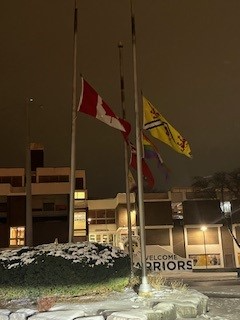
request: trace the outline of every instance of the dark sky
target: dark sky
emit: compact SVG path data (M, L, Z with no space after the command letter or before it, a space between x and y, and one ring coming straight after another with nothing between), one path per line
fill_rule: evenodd
M240 166L240 19L240 1L226 0L138 0L134 2L136 22L138 83L141 91L175 128L189 141L193 156L192 160L177 153L159 141L154 140L171 172L169 182L165 182L162 173L155 168L154 163L150 165L155 175L155 192L174 187L189 186L194 176L211 174L220 170L230 171ZM23 167L25 160L25 147L26 125L25 110L27 97L33 97L36 101L31 107L31 141L44 143L46 166L70 166L72 101L73 41L73 0L0 0L0 82L1 148L0 167ZM134 142L134 126L133 75L130 12L130 2L126 0L78 0L78 41L77 68L79 89L77 95L79 100L80 90L79 76L81 72L117 115L121 116L118 45L119 41L123 41L123 50L127 115L133 126L132 138ZM77 168L86 170L87 184L90 198L113 197L119 192L125 192L124 171L123 142L120 132L79 112L77 122L76 147L76 164Z

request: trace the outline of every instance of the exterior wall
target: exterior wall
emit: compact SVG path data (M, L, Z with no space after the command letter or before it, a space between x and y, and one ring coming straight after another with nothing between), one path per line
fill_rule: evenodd
M219 205L219 201L215 200L195 200L193 201L184 201L183 203L184 221L185 224L195 224L202 225L209 224L222 223L222 217Z
M113 199L108 199L88 200L89 215L91 216L91 212L95 211L98 212L104 211L115 212L115 224L94 224L93 225L91 221L88 226L89 228L89 241L95 241L99 238L99 242L106 242L106 239L110 239L112 244L115 246L120 246L123 248L122 244L122 240L128 233L127 225L128 223L127 219L126 198L126 194L120 193ZM134 194L132 193L130 194L131 210L131 219L133 230L136 223L135 198Z
M116 211L116 222L117 228L127 227L128 225L128 218L126 205L121 204L117 206ZM136 226L136 215L135 206L133 205L131 205L131 224L132 226Z
M231 202L233 215L232 213L232 222L233 224L237 224L240 223L240 200L234 200L232 201Z
M57 168L38 168L32 174L32 182L31 186L32 202L33 228L33 245L52 242L57 238L59 242L67 242L69 230L68 226L69 214L70 172L70 168L62 167ZM26 201L25 172L25 168L0 168L0 247L4 248L9 246L10 236L10 227L26 227ZM87 213L87 201L79 199L75 201L75 210L85 210ZM76 170L76 178L82 179L82 185L86 188L85 174L85 170ZM39 177L44 177L49 178L49 182L39 183ZM87 189L78 189L84 192L87 197ZM78 237L77 240L86 240L86 237ZM11 182L16 184L16 180L18 187L12 187ZM50 182L55 180L56 175L58 182ZM5 180L9 183L4 183ZM21 184L19 187L19 180Z
M237 253L231 237L222 223L222 217L219 205L219 201L206 199L194 199L194 195L189 188L183 191L175 190L174 193L152 194L144 194L145 221L146 239L146 245L159 245L165 249L184 258L189 258L198 259L198 264L194 268L198 269L207 268L211 269L216 268L229 267L235 267L235 262L229 258L234 254L233 248L235 248L235 255L240 253L240 247ZM113 199L92 200L90 207L101 209L102 208L116 208L116 245L122 245L128 235L127 225L126 204L124 200L123 194ZM183 210L180 214L184 219L173 220L173 209L175 204L183 204ZM139 231L139 218L137 213L136 229L132 219L132 233L134 237L138 237ZM98 234L102 231L103 226L94 227L90 226L91 232ZM201 229L203 223L207 228L204 235ZM115 230L107 228L110 233ZM238 233L240 241L240 226ZM190 197L191 200L186 200Z
M26 223L26 213L25 215L26 209L26 197L24 196L11 196L13 197L8 197L8 222L9 226L24 226Z
M33 221L33 241L34 245L53 243L57 238L59 243L64 243L68 242L68 220L67 216L65 217L54 217L34 218Z
M173 234L173 252L178 255L184 258L186 257L185 246L184 230L182 226L174 226L173 230L172 228Z
M237 267L240 267L240 249L234 241L234 250L235 262ZM239 244L240 242L240 225L238 224L233 224L233 233L238 242Z
M144 202L145 210L145 222L146 226L163 225L171 225L173 224L172 215L171 202L169 201L165 201L159 202L161 201L157 202Z
M9 246L9 229L6 219L0 219L0 248L4 248Z
M57 183L51 182L53 183L32 183L32 194L36 195L41 194L39 195L57 194L68 194L69 192L70 187L68 182Z
M144 195L146 245L158 245L182 257L205 256L206 268L240 267L240 249L233 241L223 221L219 206L219 201L206 199L194 199L194 194L189 187L184 189L179 188L167 193L149 193ZM34 245L52 242L57 238L59 243L68 241L69 202L70 184L69 180L70 168L61 167L59 168L37 168L32 185L33 233ZM9 246L10 227L19 226L25 226L26 198L26 192L24 184L26 171L22 168L0 168L0 208L0 248ZM85 211L87 216L94 210L104 211L109 210L109 216L103 224L100 220L94 224L88 221L89 241L108 242L118 246L128 236L128 228L125 193L120 193L113 199L85 200L80 198L75 201L75 211ZM132 233L137 240L139 236L139 219L136 205L135 194L130 194L131 210ZM232 218L234 235L240 242L240 214L238 213L239 201L232 201L232 208L233 212ZM87 197L85 170L77 170L76 177L83 180L84 191ZM21 186L14 187L9 183L4 183L11 176L20 178ZM49 177L53 177L52 181L58 176L62 178L63 182L40 182L40 177ZM173 220L173 208L177 209L176 214L181 207L183 220ZM204 235L200 228L204 224L208 228ZM215 255L218 259L218 265L211 264ZM74 241L86 240L82 236L74 237ZM195 268L202 268L205 266L201 265Z
M0 176L24 176L25 173L25 169L23 168L0 168Z
M235 266L234 247L232 238L226 226L222 226L221 230L222 242L223 258L224 262L224 266L230 268Z

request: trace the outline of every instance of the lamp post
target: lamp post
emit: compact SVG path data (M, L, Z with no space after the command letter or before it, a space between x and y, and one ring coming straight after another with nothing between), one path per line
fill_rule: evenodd
M206 226L202 226L201 229L201 230L203 233L203 241L204 247L205 261L205 266L207 270L207 259L206 244L205 233L207 229L207 228Z

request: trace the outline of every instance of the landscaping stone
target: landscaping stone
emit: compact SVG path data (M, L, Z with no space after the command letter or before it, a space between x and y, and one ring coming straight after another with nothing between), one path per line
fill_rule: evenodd
M0 320L87 320L171 320L175 320L178 318L193 319L208 312L208 297L194 290L175 290L163 289L158 291L154 290L146 296L139 295L132 290L129 289L122 293L114 293L108 296L105 300L95 301L90 301L83 303L79 302L73 303L57 303L47 311L40 311L35 308L21 308L13 312L5 309L0 310Z
M7 309L0 309L0 320L8 320L9 318L9 316L10 314L12 312Z

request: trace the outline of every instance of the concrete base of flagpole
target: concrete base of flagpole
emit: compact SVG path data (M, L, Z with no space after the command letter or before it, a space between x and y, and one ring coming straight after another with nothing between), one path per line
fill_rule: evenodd
M139 294L144 293L148 293L152 291L152 287L151 286L148 282L146 277L143 277L142 280L142 282L139 288Z

